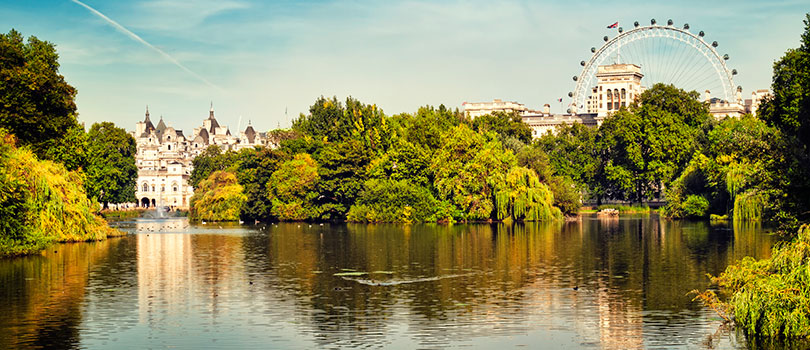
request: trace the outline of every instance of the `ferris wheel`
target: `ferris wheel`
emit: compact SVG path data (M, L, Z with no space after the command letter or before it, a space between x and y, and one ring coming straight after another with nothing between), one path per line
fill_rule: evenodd
M696 34L689 31L689 24L684 24L682 28L676 27L671 19L664 25L659 25L653 18L648 26L642 26L636 21L633 29L626 31L618 26L618 35L611 39L607 36L603 37L604 44L598 48L594 47L590 49L592 56L586 61L581 61L582 73L572 78L576 83L576 89L568 94L573 100L570 106L575 106L577 110L583 110L591 93L591 89L597 85L596 74L599 66L620 63L630 63L640 66L643 75L642 84L649 87L656 83L672 84L681 89L701 92L709 90L713 96L730 102L736 100L735 93L742 87L735 88L733 78L737 73L737 69L729 69L725 63L730 59L728 54L721 55L717 50L718 45L717 41L707 42L703 30Z

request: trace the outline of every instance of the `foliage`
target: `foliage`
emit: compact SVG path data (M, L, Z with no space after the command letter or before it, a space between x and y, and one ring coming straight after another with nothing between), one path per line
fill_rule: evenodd
M307 154L296 154L294 158L281 163L278 168L271 176L267 185L268 197L272 204L271 214L281 220L299 220L316 219L320 217L320 209L316 203L320 195L317 191L320 179L316 162Z
M239 182L243 187L243 193L248 197L242 209L240 216L243 220L247 221L266 220L272 218L272 203L267 194L267 186L273 173L278 167L280 163L290 158L285 152L268 148L261 148L257 150L247 149L240 151L238 155L239 161L234 168Z
M639 202L659 196L662 188L668 187L684 168L698 146L701 130L695 123L707 114L705 105L694 105L697 101L689 101L689 94L668 85L657 84L640 95L639 100L628 109L622 109L607 119L599 129L597 140L599 158L603 160L594 179L600 195L605 195L610 198ZM681 102L674 104L660 101L670 99Z
M224 171L215 171L209 175L209 177L200 183L190 201L190 207L189 218L193 220L220 221L238 221L240 213L247 199L243 192L243 187L239 185L235 173Z
M195 188L199 186L201 182L209 177L214 171L224 171L235 165L237 161L237 153L233 151L222 152L222 149L217 145L211 145L198 155L192 160L193 169L188 184Z
M87 176L86 187L89 196L103 203L106 207L108 203L124 203L136 201L135 196L135 191L137 176L137 168L135 163L136 145L134 138L123 129L116 127L112 122L94 123L87 135L88 140L87 163L85 170Z
M495 195L498 220L508 219L527 221L548 221L559 218L561 214L560 210L553 206L554 200L550 189L539 181L534 171L524 167L513 167L506 175L504 183Z
M709 201L704 197L697 195L689 195L683 203L681 208L684 217L691 218L704 218L708 216Z
M721 275L712 280L731 295L725 308L734 314L736 324L750 336L757 337L810 337L810 272L810 226L805 225L799 229L797 237L793 241L778 245L773 249L771 258L758 261L748 256L737 264L729 266Z
M782 154L784 157L778 173L784 181L778 187L782 192L769 196L780 201L775 205L771 205L772 216L779 218L786 229L795 232L794 224L799 220L810 221L810 88L810 18L810 14L806 14L804 22L805 30L801 37L799 48L788 50L783 57L774 63L771 89L772 96L764 100L759 107L758 115L769 125L779 130L784 136L785 141L788 146ZM791 194L788 196L779 196L784 193Z
M765 199L763 195L757 191L753 190L735 196L733 216L736 221L759 221L761 218Z
M319 154L317 159L319 179L317 192L321 193L317 202L320 207L321 219L328 220L342 220L363 189L363 185L367 178L366 168L369 164L373 156L360 140L351 139L343 142L326 144Z
M63 164L67 170L72 171L83 169L87 167L89 157L88 152L89 143L87 133L82 125L77 124L68 129L67 133L60 138L55 144L46 150L43 159L49 159Z
M364 188L355 205L351 207L347 215L348 221L363 222L403 222L407 223L416 222L437 221L435 214L438 202L427 188L413 184L406 180L380 179L370 179L364 184Z
M436 152L431 165L431 170L434 174L434 185L439 195L438 199L448 201L461 210L463 216L455 219L470 220L489 220L494 218L494 196L499 187L504 184L505 176L509 169L516 165L516 158L512 152L504 149L494 133L481 134L474 131L465 125L459 125L448 132L443 139L443 146Z
M537 140L535 146L540 148L547 154L549 161L549 169L553 169L553 174L573 180L579 190L588 190L596 171L598 167L596 145L597 130L579 123L558 126L555 133L546 133ZM541 178L546 177L542 175L537 166L532 166L525 164L536 171Z
M521 116L516 112L509 113L498 112L477 117L472 120L472 128L477 131L483 133L491 131L497 133L503 142L510 138L515 139L525 144L531 142L532 138L532 132L528 125L522 121Z
M29 150L16 148L14 137L0 130L0 256L9 256L33 253L45 248L49 243L56 242L98 240L121 233L108 227L105 221L95 214L98 204L88 199L84 191L81 174L67 171L63 165L50 161L40 160Z
M581 187L575 181L564 175L554 175L555 170L550 163L549 156L545 153L538 142L529 146L524 147L517 153L518 165L526 167L534 171L537 176L539 181L545 184L551 189L554 199L554 205L562 210L565 215L576 215L582 204Z
M15 135L22 146L31 146L33 151L41 158L48 157L48 149L58 145L63 137L73 128L77 127L75 98L76 90L65 81L63 76L59 73L58 55L53 44L31 36L25 43L21 34L13 29L7 34L0 34L0 82L0 121L0 127Z

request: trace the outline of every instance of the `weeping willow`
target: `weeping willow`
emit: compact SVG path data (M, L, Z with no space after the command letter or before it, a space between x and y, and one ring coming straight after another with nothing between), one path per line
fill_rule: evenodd
M734 200L734 204L733 217L735 221L741 220L742 221L760 221L765 200L765 196L754 190L750 190L736 196Z
M41 161L29 150L16 148L13 136L0 132L0 256L10 256L28 254L38 252L54 242L61 242L99 240L122 233L109 227L103 219L95 214L98 204L87 198L81 173L67 171L63 165L49 161Z
M712 279L732 295L724 308L734 313L736 324L749 335L756 336L803 338L810 337L810 276L810 226L804 225L799 230L797 237L791 242L779 245L773 249L771 259L757 260L747 256L737 264L729 266L719 277Z
M726 187L731 199L734 200L735 198L746 183L746 165L737 163L731 163L726 174Z
M533 170L523 167L513 167L506 175L504 186L495 194L497 217L500 221L510 219L528 221L547 221L558 219L562 216L560 209L553 206L554 199L551 191L545 184L541 183Z

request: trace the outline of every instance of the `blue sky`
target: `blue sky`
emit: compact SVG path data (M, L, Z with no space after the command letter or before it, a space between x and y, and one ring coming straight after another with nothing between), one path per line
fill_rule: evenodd
M616 21L628 29L635 20L647 24L652 17L664 24L670 17L679 26L688 21L693 31L705 30L707 39L720 42L719 52L730 54L729 66L740 71L734 82L744 87L744 95L770 85L772 65L788 48L797 47L805 11L810 11L805 1L671 1L663 2L573 1L263 1L241 0L82 0L177 61L186 71L155 50L130 37L89 10L69 0L0 1L0 31L16 30L55 43L60 56L61 72L78 91L77 103L81 121L88 125L100 121L112 121L130 131L142 117L147 103L155 121L162 114L166 122L189 133L207 114L212 100L220 122L243 129L249 119L258 130L290 126L290 119L307 110L318 96L354 97L381 107L388 114L411 112L425 104L459 107L463 101L514 100L538 109L547 102L558 112L556 100L575 88L571 77L580 73L579 61L589 59L589 47L601 45L603 35L616 35L604 27Z

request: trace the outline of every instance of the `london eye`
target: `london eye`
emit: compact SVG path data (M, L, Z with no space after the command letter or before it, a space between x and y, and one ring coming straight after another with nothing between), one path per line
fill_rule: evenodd
M576 83L576 89L568 94L572 99L571 105L574 111L584 109L591 95L591 91L597 84L598 66L622 63L640 66L643 75L642 84L647 87L660 83L670 84L687 91L695 90L701 93L707 90L711 92L712 96L727 101L734 101L736 92L740 88L735 88L733 78L738 72L734 69L729 69L726 64L730 57L718 51L718 41L708 41L703 30L692 34L689 24L676 27L671 19L665 24L659 24L653 18L648 25L641 25L637 21L629 31L618 26L618 35L612 38L604 35L602 47L592 47L590 58L580 62L582 69L581 74L572 78Z

